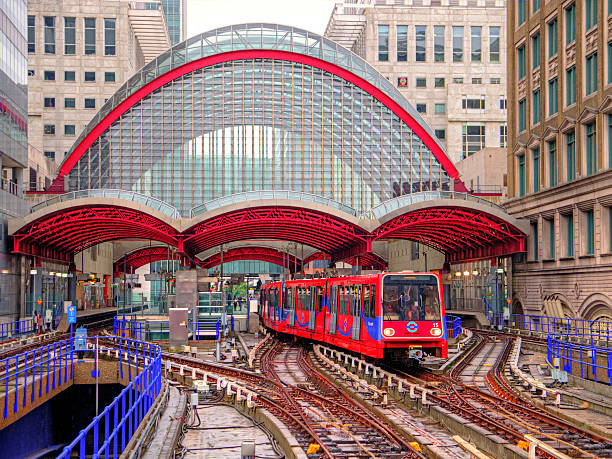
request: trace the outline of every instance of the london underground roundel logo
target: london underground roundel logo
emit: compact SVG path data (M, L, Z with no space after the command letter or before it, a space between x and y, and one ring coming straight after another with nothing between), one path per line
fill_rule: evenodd
M418 326L416 322L408 322L406 326L406 328L408 332L413 333L417 331L418 330Z

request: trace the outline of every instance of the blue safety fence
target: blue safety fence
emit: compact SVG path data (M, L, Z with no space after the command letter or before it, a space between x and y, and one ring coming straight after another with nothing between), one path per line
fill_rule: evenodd
M549 334L547 340L547 358L549 365L563 371L569 374L579 376L584 379L588 379L606 384L612 385L612 350L607 339L605 348L602 344L593 344L602 337L591 334L582 335L576 334ZM572 342L579 339L586 340L588 344ZM587 341L591 341L590 345Z
M17 321L2 323L0 325L0 340L4 340L9 339L13 337L25 334L32 333L35 331L34 321L33 317L28 319L24 319Z
M168 341L170 333L169 321L154 321L138 319L134 316L117 316L114 320L114 335L147 341ZM218 340L223 331L223 326L220 318L210 320L206 321L188 322L188 340L192 341L214 337ZM234 316L228 317L228 325L231 331L234 331Z
M153 344L127 338L110 338L87 338L89 342L94 342L94 346L88 350L95 354L94 376L98 371L97 366L100 340L111 344L104 346L104 350L119 357L119 375L122 379L127 375L129 383L116 398L97 415L62 452L57 458L84 457L117 457L121 455L161 391L161 348Z
M14 414L18 411L19 407L26 408L29 404L33 404L44 395L73 379L73 363L70 339L66 339L10 357L0 360L0 391L4 391L3 419L7 418L11 409Z
M583 335L587 334L591 334L599 336L606 336L612 333L612 322L608 321L594 321L582 319L562 318L545 316L510 314L507 319L502 315L489 315L488 317L492 326L500 325L528 331L534 331L546 333L579 334Z
M445 320L447 332L448 339L453 339L460 335L462 331L461 322L461 318L458 316L450 315L446 315Z

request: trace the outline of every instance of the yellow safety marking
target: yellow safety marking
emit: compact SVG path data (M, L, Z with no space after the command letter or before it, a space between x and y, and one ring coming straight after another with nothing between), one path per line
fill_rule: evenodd
M320 445L318 444L310 444L307 450L306 454L316 454L320 448Z
M418 442L414 441L409 443L411 447L417 451L418 452L422 452L422 450Z
M517 446L523 450L528 451L529 449L529 442L527 441L519 440Z
M482 365L485 366L491 367L493 365L490 363L486 363Z

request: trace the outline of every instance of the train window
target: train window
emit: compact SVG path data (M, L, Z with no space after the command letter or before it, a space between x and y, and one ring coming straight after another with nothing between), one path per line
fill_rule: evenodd
M363 306L364 304L363 313L363 317L365 318L369 318L369 303L370 299L369 295L370 295L369 289L369 285L363 285Z
M307 302L309 311L316 311L316 294L315 296L316 287L311 287L309 288L308 289L308 298Z
M345 293L345 287L341 285L340 287L339 285L338 307L338 313L341 314L345 314L344 310L345 298L344 299Z
M318 311L319 313L322 311L324 298L323 288L321 287L317 287L317 297Z
M348 297L349 302L348 315L354 316L354 300L356 295L355 294L355 287L356 286L352 285L351 286L347 286L348 293L349 299Z
M337 309L337 305L338 289L336 285L332 285L334 286L331 286L331 297L330 310L330 314L336 314Z
M370 300L370 317L375 319L376 315L376 285L372 284L374 285L371 285Z
M298 287L299 294L298 301L299 308L300 310L304 310L304 290L302 287Z

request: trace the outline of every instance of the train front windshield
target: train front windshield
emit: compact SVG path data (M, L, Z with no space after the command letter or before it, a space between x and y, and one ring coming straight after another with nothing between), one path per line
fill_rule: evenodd
M382 300L383 314L383 320L388 321L432 321L441 319L441 311L439 291L437 277L430 275L388 275L383 278L383 296Z

